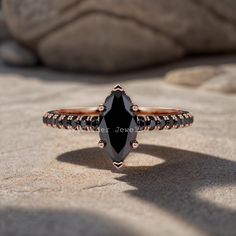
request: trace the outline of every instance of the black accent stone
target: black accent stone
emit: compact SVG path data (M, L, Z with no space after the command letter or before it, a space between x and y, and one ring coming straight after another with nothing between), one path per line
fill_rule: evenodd
M164 129L165 125L165 121L163 116L159 116L160 120L157 120L157 125L159 129L160 130Z
M52 125L56 125L56 123L57 119L53 118L52 123Z
M191 125L194 121L194 117L190 117L189 120Z
M146 123L144 117L140 116L137 117L137 122L138 130L141 131L145 129Z
M131 141L136 140L137 134L137 129L138 127L136 121L136 116L134 112L129 108L132 106L132 102L130 98L126 95L124 91L113 91L110 96L107 97L104 104L106 108L106 111L102 112L101 117L101 121L99 126L100 130L100 139L106 142L105 149L110 155L113 161L118 162L122 162L132 149Z
M183 124L182 119L178 118L176 119L178 120L174 120L174 125L178 126L176 127L178 128Z
M184 125L189 125L191 123L190 119L185 117L186 116L182 116L184 117L183 122Z
M48 118L47 117L43 117L43 123L46 124L47 124L47 120Z
M165 121L166 127L167 125L169 130L170 129L173 127L174 123L174 121L172 117L168 117L169 119Z
M53 116L49 118L47 118L47 124L52 125L53 123Z
M66 130L67 129L69 128L67 127L71 125L69 120L67 120L68 116L67 116L63 119L63 120L62 124L63 122L63 126Z
M59 117L56 119L56 123L55 121L56 126L61 127L59 126L63 126L63 120L59 119L61 118Z
M91 120L91 126L93 130L97 131L99 127L100 122L99 121L99 117L93 117Z
M185 118L185 124L190 125L191 123L190 118Z
M152 116L147 117L150 119L147 121L146 122L146 126L147 126L149 130L154 130L156 126L156 122L154 117Z
M80 122L80 125L83 130L87 130L88 128L89 125L90 127L90 122L86 119L88 119L88 116L83 116Z
M79 118L77 116L73 116L73 117L70 123L72 128L77 130L80 124L80 121L76 119Z

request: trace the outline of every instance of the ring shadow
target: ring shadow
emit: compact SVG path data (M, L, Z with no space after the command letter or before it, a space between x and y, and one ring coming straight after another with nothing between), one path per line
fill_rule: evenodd
M236 235L236 211L213 202L208 198L217 199L215 192L212 187L230 187L235 186L236 178L236 162L201 153L173 148L154 145L146 145L141 145L136 152L151 155L155 157L163 159L164 163L149 167L130 167L123 170L123 176L116 178L118 180L126 183L135 188L135 190L130 190L126 192L133 196L152 203L163 209L167 210L176 216L179 217L209 234L218 235ZM57 157L58 161L70 163L85 166L91 168L106 169L115 171L111 166L104 153L96 148L87 148L66 153ZM199 196L202 191L207 191L208 200ZM220 191L221 196L223 190Z
M109 217L105 217L101 214L89 211L78 209L74 211L65 210L41 209L34 209L32 210L28 209L14 208L10 207L8 208L0 210L0 232L1 236L8 236L12 235L17 236L33 236L76 236L80 235L99 236L109 236L111 235L118 236L122 235L127 236L135 236L139 235L127 225L122 224Z

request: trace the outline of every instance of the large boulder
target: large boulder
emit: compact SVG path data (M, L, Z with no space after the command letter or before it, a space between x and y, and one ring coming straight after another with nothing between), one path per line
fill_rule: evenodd
M5 20L3 14L1 10L1 0L0 1L0 44L4 41L8 39L9 38L9 34L6 23L5 24Z
M10 30L16 39L33 50L43 63L51 67L69 70L83 70L109 72L132 69L163 63L178 59L190 54L229 52L236 51L236 0L230 0L154 0L66 0L3 0L3 7Z

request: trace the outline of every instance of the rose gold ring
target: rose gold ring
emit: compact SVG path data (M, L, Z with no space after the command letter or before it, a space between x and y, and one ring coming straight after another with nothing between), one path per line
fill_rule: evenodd
M46 113L43 117L43 123L51 127L62 129L67 129L91 131L99 131L100 138L99 145L100 148L104 148L109 154L115 167L120 168L123 164L125 158L131 150L138 147L138 143L136 139L138 131L149 130L149 131L158 130L165 130L176 129L190 126L194 120L192 114L184 110L174 108L152 107L140 107L137 105L133 104L131 100L120 85L116 85L109 96L105 100L105 102L97 107L84 108L84 107L68 109L53 110Z

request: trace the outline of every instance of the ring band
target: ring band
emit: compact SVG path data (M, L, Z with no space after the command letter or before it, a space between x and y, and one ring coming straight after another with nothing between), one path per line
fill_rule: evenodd
M66 129L90 131L99 131L100 136L99 147L101 148L105 148L113 161L114 166L118 168L122 166L124 160L131 150L138 147L138 143L136 140L138 130L139 131L147 130L151 131L156 130L166 130L182 128L190 126L194 120L193 115L187 111L181 110L181 109L157 107L140 107L133 104L131 100L126 94L121 86L117 85L113 89L110 95L106 98L105 103L96 107L85 108L63 109L48 111L43 117L43 123L51 127L62 129Z
M177 109L159 108L140 107L136 113L137 117L138 131L149 130L154 130L173 129L182 128L190 126L193 122L193 115L189 112ZM55 128L64 129L69 129L90 131L92 130L97 131L99 126L100 120L100 113L98 108L93 107L89 108L63 109L48 111L43 117L43 123L47 125Z

